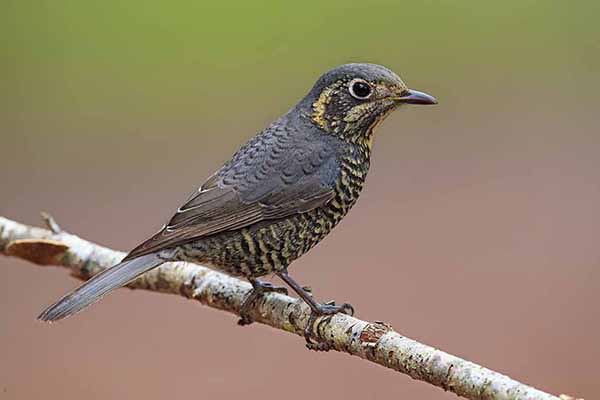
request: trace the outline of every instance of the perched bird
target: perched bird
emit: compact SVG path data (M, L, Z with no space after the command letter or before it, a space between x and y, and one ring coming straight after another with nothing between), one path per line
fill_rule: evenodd
M93 277L46 309L38 318L44 321L55 321L70 316L96 301L109 292L124 285L144 273L168 261L185 261L203 264L233 276L248 278L253 288L242 305L240 325L251 323L249 312L255 300L265 292L286 290L257 279L273 272L289 285L311 308L311 317L305 333L307 343L319 346L310 339L316 317L342 312L353 314L353 309L349 304L319 303L287 273L289 265L323 239L340 221L357 201L369 169L374 129L392 111L404 104L437 104L436 99L428 94L408 89L397 75L383 66L372 64L346 64L333 69L320 77L310 91L298 104L245 144L182 205L168 223L156 234L135 248L118 264Z

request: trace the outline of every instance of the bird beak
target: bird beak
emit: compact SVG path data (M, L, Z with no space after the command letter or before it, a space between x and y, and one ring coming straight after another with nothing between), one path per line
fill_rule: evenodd
M396 98L397 102L402 103L410 104L429 105L434 105L439 103L436 98L428 94L414 90L408 90L404 91L400 97Z

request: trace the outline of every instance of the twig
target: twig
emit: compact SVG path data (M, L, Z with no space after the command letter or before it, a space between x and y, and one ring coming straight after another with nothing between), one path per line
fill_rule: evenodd
M327 340L333 349L351 354L437 386L469 399L486 400L559 400L569 398L565 395L555 396L516 381L506 376L400 335L384 322L367 322L342 314L331 317L322 317L317 324L317 333L322 339ZM124 254L87 241L61 230L51 217L45 219L52 231L25 225L0 217L0 253L21 258L42 265L55 265L70 268L73 275L81 279L86 279L120 261ZM242 300L252 287L247 283L201 266L187 263L168 263L146 274L129 284L130 288L143 289L180 295L214 308L238 314ZM256 303L251 317L256 321L289 332L302 335L309 316L309 309L302 301L277 293L270 293Z
M62 229L55 220L49 213L42 211L40 214L46 226L52 233L56 234L61 233Z

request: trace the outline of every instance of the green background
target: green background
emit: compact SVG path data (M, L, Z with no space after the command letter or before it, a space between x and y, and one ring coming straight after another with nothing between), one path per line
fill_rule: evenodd
M378 62L397 72L409 87L436 95L440 103L437 107L405 107L390 117L376 134L372 168L362 199L333 234L290 269L297 280L312 285L318 298L352 302L359 318L389 322L402 333L507 374L548 391L592 399L600 390L597 374L600 290L600 135L597 122L600 103L600 4L596 1L329 1L325 2L173 1L3 1L0 7L0 215L37 225L39 210L49 210L66 229L94 241L126 251L159 228L183 199L249 138L302 98L322 72L345 62ZM300 339L262 327L236 328L234 318L165 296L119 290L86 313L51 327L34 322L35 314L75 284L64 272L0 257L0 389L2 398L180 398L184 397L305 399L309 396L337 398L456 398L432 387L339 354L313 354L304 350Z
M480 96L490 102L490 90L509 93L524 84L553 92L555 96L571 101L582 97L589 100L598 84L599 41L600 31L597 23L600 7L596 2L516 1L496 2L435 1L413 2L383 1L357 2L339 1L317 2L203 2L117 1L91 2L69 1L12 1L4 2L0 31L4 59L0 71L8 80L0 98L10 120L16 113L23 117L18 123L60 122L80 113L109 113L125 119L143 118L174 119L189 118L193 107L207 111L200 116L210 122L267 109L266 100L283 108L295 100L319 74L335 65L351 61L368 61L385 64L404 76L409 83L428 86L445 100L473 87L481 88ZM91 128L79 130L78 135L95 133ZM112 130L102 134L118 134Z

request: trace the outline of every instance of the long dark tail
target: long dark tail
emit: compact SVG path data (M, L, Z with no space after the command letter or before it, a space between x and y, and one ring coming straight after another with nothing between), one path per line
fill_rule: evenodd
M125 261L103 271L60 299L41 313L38 318L39 320L51 322L65 318L96 302L109 292L125 285L129 282L146 272L161 265L165 261L154 254L148 254L129 260Z

